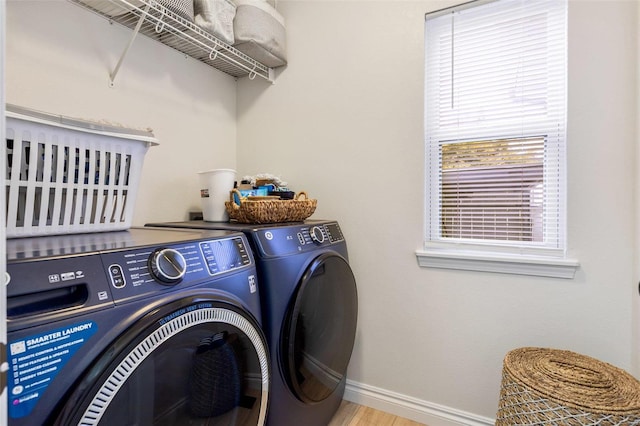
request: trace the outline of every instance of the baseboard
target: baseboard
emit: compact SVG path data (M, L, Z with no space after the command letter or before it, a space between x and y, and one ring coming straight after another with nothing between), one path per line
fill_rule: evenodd
M434 403L421 400L401 394L361 383L347 380L344 399L353 402L380 410L431 426L487 426L495 424L495 420Z

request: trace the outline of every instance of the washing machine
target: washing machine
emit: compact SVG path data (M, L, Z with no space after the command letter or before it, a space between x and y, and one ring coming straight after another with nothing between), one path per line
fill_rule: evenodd
M255 255L261 292L264 330L267 337L271 356L272 372L271 401L266 423L273 426L326 426L337 410L343 397L346 381L346 373L355 341L358 308L356 282L348 261L347 244L337 221L314 221L272 225L251 225L196 221L147 224L154 227L223 229L243 232L248 238Z
M262 329L260 299L254 258L245 235L237 232L133 228L125 231L7 240L7 269L10 279L7 289L8 363L8 426L59 425L261 425L265 423L270 385L270 369L268 345Z

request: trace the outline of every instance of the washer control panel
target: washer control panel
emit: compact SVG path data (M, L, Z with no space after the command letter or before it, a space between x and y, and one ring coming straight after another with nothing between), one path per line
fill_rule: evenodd
M333 244L344 242L344 237L340 228L337 222L329 222L327 223L281 226L270 228L264 228L254 231L258 237L259 249L264 256L279 256L310 251L320 247L329 246Z
M11 331L30 327L43 321L53 322L60 318L107 309L118 304L184 290L198 286L229 292L247 294L257 293L255 262L246 236L240 232L218 231L197 231L133 228L125 231L13 239L7 242L7 323Z
M115 301L122 301L155 292L160 288L177 286L186 287L209 279L214 276L246 267L253 264L244 236L201 241L184 242L168 246L144 248L123 252L104 253L102 257L112 288L113 297Z

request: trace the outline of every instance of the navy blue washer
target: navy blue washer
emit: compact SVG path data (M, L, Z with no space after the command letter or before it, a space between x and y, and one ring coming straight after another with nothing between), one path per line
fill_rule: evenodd
M260 299L254 259L244 234L221 231L163 230L145 228L119 232L17 239L7 241L9 283L7 309L9 376L8 380L9 426L64 425L262 425L266 420L270 375L268 347L262 329Z
M272 365L272 383L267 424L274 426L324 426L329 423L341 403L346 383L346 372L355 341L358 308L356 282L348 261L347 245L337 221L313 221L299 223L252 225L196 221L147 224L153 226L177 228L221 229L245 232L255 254L261 292L264 329L268 340Z

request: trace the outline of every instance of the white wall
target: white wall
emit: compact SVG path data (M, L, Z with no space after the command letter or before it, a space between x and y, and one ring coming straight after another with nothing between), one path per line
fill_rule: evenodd
M276 85L246 80L235 80L142 37L136 40L118 76L115 88L108 88L108 77L131 33L65 1L9 1L7 5L6 100L11 103L67 115L114 121L133 126L153 128L162 145L151 149L146 157L134 222L184 219L189 208L198 208L196 170L237 166L238 175L269 172L281 175L297 190L305 190L320 200L316 218L338 218L346 235L359 287L360 306L357 342L350 370L350 397L362 397L362 390L404 403L399 412L413 403L415 419L426 419L428 409L461 410L476 418L493 417L497 408L502 357L508 350L524 345L547 346L574 350L629 369L639 354L632 344L632 298L637 296L634 262L638 50L637 41L638 6L636 1L571 1L569 13L569 251L582 265L574 281L418 268L413 251L422 245L423 175L423 13L449 5L455 1L278 1L278 7L287 19L290 64L278 74Z
M129 29L114 24L65 0L41 1L25 1L9 0L7 4L6 101L10 103L58 114L118 123L136 128L152 128L161 145L150 149L146 155L133 223L141 225L148 221L185 220L190 209L200 209L199 188L196 172L216 168L234 168L236 160L236 79L192 59L188 59L178 52L142 36L137 37L116 77L114 89L109 87L108 75L115 66L132 33Z
M383 404L385 399L407 403L396 410L421 421L436 421L425 413L432 409L461 410L482 423L496 415L503 357L509 350L523 346L540 346L574 350L630 370L638 351L632 344L632 298L636 296L634 257L637 97L637 1L571 1L569 7L568 224L569 255L582 263L574 279L568 280L418 268L414 251L421 246L423 231L423 13L454 3L431 1L280 1L277 5L287 20L289 65L279 73L274 88L243 79L238 86L238 173L270 172L283 176L295 190L305 190L320 201L315 218L338 218L346 235L359 288L360 312L356 346L349 372L352 399Z

